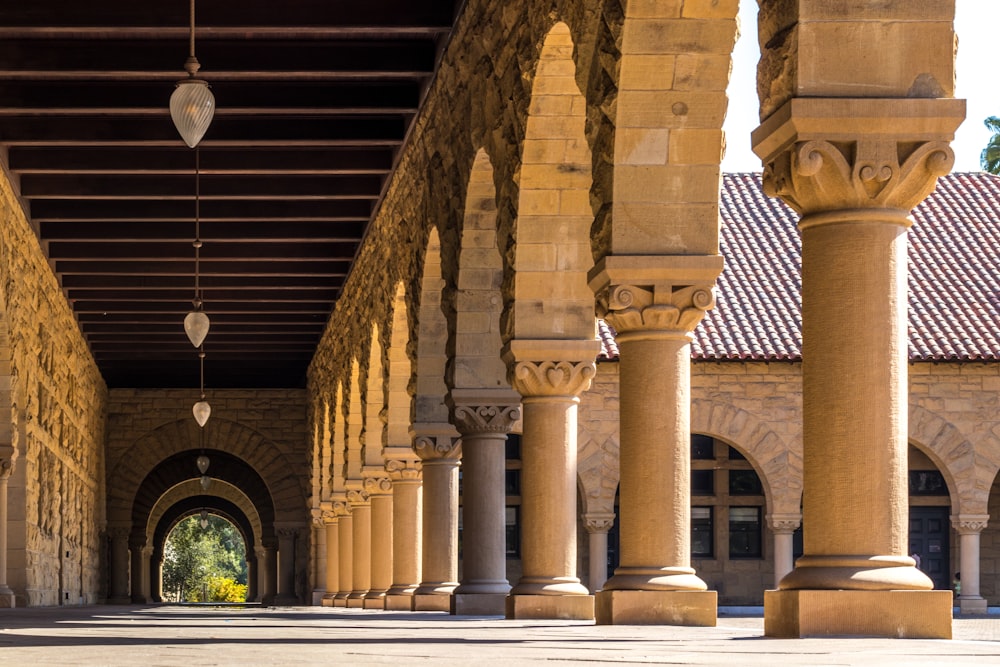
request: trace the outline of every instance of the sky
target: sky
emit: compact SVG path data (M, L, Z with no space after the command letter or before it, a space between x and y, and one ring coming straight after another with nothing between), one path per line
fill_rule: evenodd
M953 171L979 171L979 155L991 136L981 121L991 115L1000 116L1000 76L992 62L997 54L990 41L996 38L996 26L1000 25L1000 3L996 0L956 0L955 28L959 41L957 60L956 97L967 99L967 115L951 145L957 157ZM724 127L726 133L727 151L721 167L726 172L760 172L762 163L750 148L750 133L758 124L758 102L756 92L756 66L759 56L756 33L757 2L753 0L740 0L740 37L734 50L729 109Z

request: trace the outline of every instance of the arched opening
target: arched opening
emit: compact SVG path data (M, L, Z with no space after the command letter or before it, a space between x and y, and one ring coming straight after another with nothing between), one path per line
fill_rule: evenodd
M186 508L201 501L202 508L185 509L183 514L172 522L158 550L162 559L153 559L159 566L159 582L154 582L154 593L159 583L160 599L165 602L228 603L246 602L249 582L248 550L248 537L245 531L245 520L233 519L234 509L209 497L194 497L183 503Z
M1000 475L996 475L990 490L988 502L988 514L990 521L982 531L980 535L980 595L987 600L987 605L992 606L1000 604L1000 522L995 519L1000 516Z
M933 580L935 589L951 589L952 574L957 570L956 565L959 561L958 542L952 535L950 516L952 512L952 503L949 483L931 452L911 441L908 447L909 514L908 553L917 563L917 567Z

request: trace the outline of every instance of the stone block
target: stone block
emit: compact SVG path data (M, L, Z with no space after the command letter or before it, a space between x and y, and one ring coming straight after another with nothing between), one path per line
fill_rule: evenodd
M987 599L981 597L975 598L960 597L957 601L961 615L984 615L988 613Z
M348 598L346 601L347 608L364 608L364 598Z
M383 595L382 597L370 598L366 597L363 601L362 609L366 609L385 610L385 598Z
M899 638L952 639L952 593L948 591L865 591L843 590L767 590L765 594L765 636L787 638L827 636L857 636Z
M395 595L391 594L386 596L385 601L385 611L413 611L414 597L413 595Z
M715 627L717 618L717 591L655 591L633 590L607 590L597 593L596 612L596 624L601 625L667 625Z
M419 594L413 596L413 611L432 611L451 612L451 595L435 595Z
M507 595L502 593L459 593L452 596L451 615L488 616L504 616L506 609L506 601Z
M347 600L342 598L334 598L332 606L336 608L347 608Z
M590 595L511 595L506 597L506 618L511 619L547 619L570 620L594 620L594 596Z

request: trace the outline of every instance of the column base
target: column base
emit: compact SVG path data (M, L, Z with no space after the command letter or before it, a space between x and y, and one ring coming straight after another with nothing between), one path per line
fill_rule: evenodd
M363 597L359 597L355 598L351 597L346 598L346 608L364 608L364 601Z
M596 625L663 625L713 627L717 625L717 591L668 591L646 590L603 590L596 595Z
M956 600L959 606L960 614L964 615L968 614L973 615L984 615L988 614L988 608L987 599L980 597L972 598L959 596Z
M414 595L387 594L385 601L385 611L413 611Z
M7 592L0 592L0 608L11 609L16 607L16 597L13 591L8 590Z
M131 597L113 597L107 599L106 603L110 605L126 605L131 603Z
M792 638L827 636L856 636L898 638L952 639L952 611L953 597L951 591L876 591L854 590L798 590L765 590L764 632L767 637Z
M276 606L298 606L300 603L299 599L291 595L280 594L274 598L272 604Z
M314 590L312 593L312 606L322 606L325 595L325 591L321 590Z
M366 596L363 602L362 608L366 609L385 610L385 594L374 596L370 598Z
M433 611L450 612L451 604L451 595L417 594L413 596L413 611Z
M347 597L334 597L332 606L336 608L347 608Z
M505 616L507 593L456 593L451 596L452 601L450 609L451 615L490 616Z
M506 599L506 619L549 619L572 620L594 620L594 595L509 595Z

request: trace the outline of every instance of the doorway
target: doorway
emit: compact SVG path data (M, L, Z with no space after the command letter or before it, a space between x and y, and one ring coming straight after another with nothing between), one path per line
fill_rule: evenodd
M950 559L949 536L950 530L949 517L950 507L918 506L911 506L909 512L909 554L919 556L919 568L932 579L935 589L949 589L951 580L949 569Z

